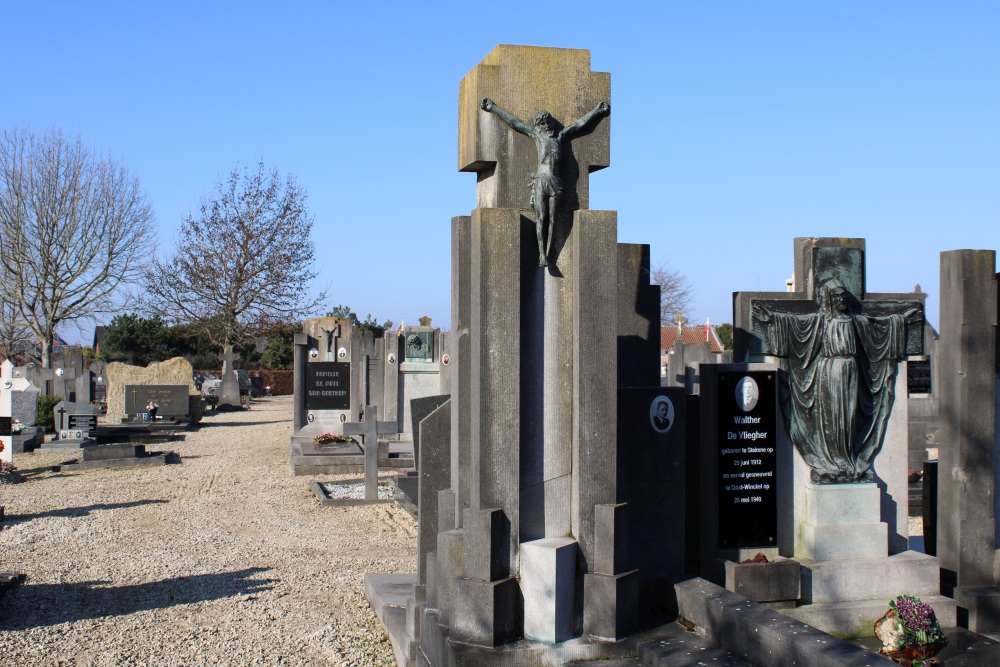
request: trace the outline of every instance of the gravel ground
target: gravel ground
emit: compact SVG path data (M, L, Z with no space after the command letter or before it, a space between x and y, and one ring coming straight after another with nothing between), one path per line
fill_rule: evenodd
M24 572L29 580L0 601L0 664L21 666L394 665L391 646L363 596L363 573L415 571L416 521L398 506L321 507L307 484L314 478L290 475L291 397L271 397L254 402L251 411L209 414L198 431L186 433L186 441L147 449L171 448L182 456L182 464L150 468L51 473L47 467L68 460L67 454L15 454L15 464L28 481L14 485L0 485L0 502L8 515L0 531L0 571ZM358 475L320 479L336 482Z

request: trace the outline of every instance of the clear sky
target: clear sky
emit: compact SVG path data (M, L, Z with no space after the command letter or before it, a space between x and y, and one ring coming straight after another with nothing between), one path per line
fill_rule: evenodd
M730 322L733 290L781 291L792 272L793 239L798 236L866 237L870 292L911 291L917 282L928 294L928 319L937 323L940 250L1000 247L1000 2L992 1L769 2L531 3L445 2L0 2L0 127L60 128L121 161L138 175L158 217L160 251L172 250L180 222L233 166L264 162L296 177L309 193L321 286L329 288L328 305L347 304L361 314L413 324L424 314L444 328L450 324L450 220L475 206L475 176L457 171L457 100L459 80L499 43L590 49L592 70L612 73L611 167L591 176L591 208L618 210L619 241L651 244L652 258L685 275L696 291L689 321Z

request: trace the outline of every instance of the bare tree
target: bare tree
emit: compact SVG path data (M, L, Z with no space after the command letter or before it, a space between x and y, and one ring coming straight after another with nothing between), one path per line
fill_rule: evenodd
M0 137L0 260L3 276L0 299L15 305L18 318L28 328L42 346L42 365L50 368L53 335L59 324L87 320L112 311L119 288L138 279L138 261L148 256L152 243L153 215L137 179L110 158L93 156L79 138L68 140L55 129L40 137L26 129L4 131Z
M325 293L313 299L307 297L308 284L317 274L310 269L315 255L311 237L313 220L306 210L306 194L290 176L282 182L276 169L266 172L262 162L254 171L235 169L217 184L215 196L202 202L197 215L188 215L184 220L173 256L165 260L154 259L145 281L145 304L147 310L169 321L190 325L220 347L237 343L278 322L294 321L314 311L325 298Z
M31 337L31 331L21 318L18 304L3 297L0 301L0 358L7 359L12 359L23 354L30 345ZM6 282L1 266L0 268L0 281ZM2 252L2 246L0 246L0 252Z
M677 313L682 313L689 309L693 298L693 290L684 276L675 270L669 269L665 263L661 263L651 269L651 282L660 285L661 289L660 300L660 316L661 326L667 326Z

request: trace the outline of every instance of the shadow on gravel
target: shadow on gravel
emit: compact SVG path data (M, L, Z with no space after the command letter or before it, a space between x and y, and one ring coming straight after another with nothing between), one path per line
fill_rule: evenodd
M20 523L41 518L56 517L70 518L87 516L94 511L121 509L151 504L161 504L170 502L164 499L154 499L121 503L104 503L86 506L62 508L33 514L6 514L5 523L11 524Z
M121 616L143 611L255 593L270 590L276 579L251 580L250 577L271 568L249 568L232 572L171 578L160 581L128 586L103 587L107 582L95 581L70 584L31 584L30 575L27 582L6 595L0 607L0 630L23 630L110 616Z

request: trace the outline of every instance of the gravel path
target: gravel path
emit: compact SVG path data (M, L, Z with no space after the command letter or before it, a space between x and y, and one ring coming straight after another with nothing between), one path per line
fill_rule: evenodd
M394 665L390 643L363 597L363 573L415 571L416 521L395 504L337 508L320 506L307 485L313 478L291 476L289 460L291 397L273 397L255 401L250 411L208 415L199 430L166 447L181 454L182 464L150 468L51 473L46 467L69 459L66 454L15 455L15 464L28 480L22 484L0 486L0 502L8 514L0 532L0 570L25 573L29 580L0 601L0 664L21 666Z

